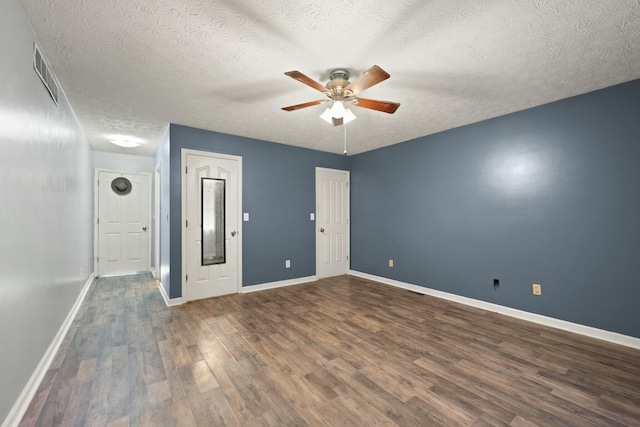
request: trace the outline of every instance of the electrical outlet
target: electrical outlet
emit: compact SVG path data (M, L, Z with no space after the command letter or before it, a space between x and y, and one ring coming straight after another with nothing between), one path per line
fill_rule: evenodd
M389 259L388 264L389 267L393 267L394 265L394 261L393 259Z
M494 288L498 288L500 286L499 279L495 279L494 278L493 283Z
M535 295L541 295L542 291L541 290L541 285L539 284L533 284L532 287L534 296Z
M290 260L286 260L285 263L285 268L290 268Z

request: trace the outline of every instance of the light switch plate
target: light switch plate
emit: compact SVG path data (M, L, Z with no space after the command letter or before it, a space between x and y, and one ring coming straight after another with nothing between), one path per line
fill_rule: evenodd
M244 213L243 216L243 221L245 221L245 222L249 221L249 213Z

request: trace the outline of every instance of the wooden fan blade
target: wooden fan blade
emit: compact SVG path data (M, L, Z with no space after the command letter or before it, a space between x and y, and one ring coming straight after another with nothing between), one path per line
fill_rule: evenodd
M390 76L389 74L378 66L374 65L368 70L357 78L351 83L344 88L343 91L347 91L349 90L355 95L370 87L379 83L389 78Z
M324 99L322 100L318 100L304 103L290 106L286 107L283 107L282 110L287 111L293 111L308 107L313 106L327 102L328 100Z
M283 73L284 74L305 84L321 92L327 92L327 88L323 85L298 71L291 71Z
M391 102L378 100L374 100L362 98L357 98L357 102L352 104L359 107L380 111L386 113L393 114L397 110L400 105L400 103Z
M343 122L343 118L338 118L332 117L333 124L334 126L338 126L343 125L344 121Z

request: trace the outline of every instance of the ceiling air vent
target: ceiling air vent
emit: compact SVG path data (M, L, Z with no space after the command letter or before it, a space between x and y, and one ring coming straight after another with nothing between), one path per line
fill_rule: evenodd
M44 84L55 104L58 105L58 96L59 88L55 76L43 55L42 54L38 45L34 43L34 69Z

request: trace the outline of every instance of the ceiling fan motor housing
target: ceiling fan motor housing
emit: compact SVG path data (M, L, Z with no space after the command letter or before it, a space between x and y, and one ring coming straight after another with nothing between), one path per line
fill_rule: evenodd
M326 86L329 91L328 95L335 100L339 100L350 97L353 93L346 93L352 91L347 91L343 92L343 88L350 84L349 79L349 71L342 69L337 69L330 72L330 80Z

